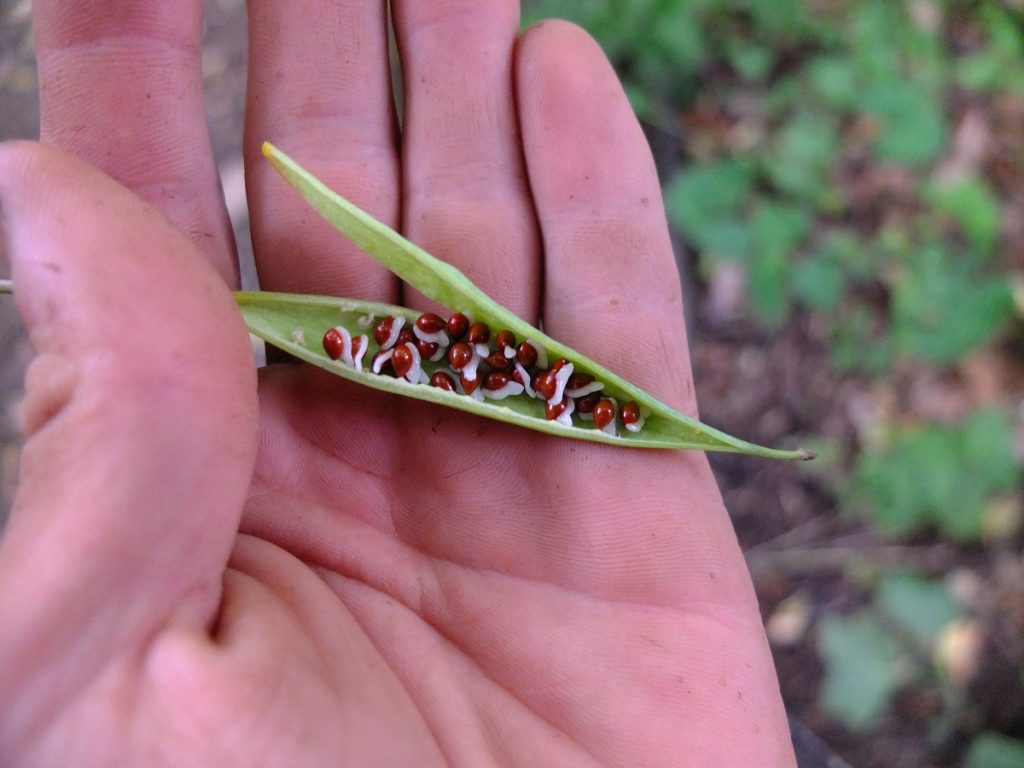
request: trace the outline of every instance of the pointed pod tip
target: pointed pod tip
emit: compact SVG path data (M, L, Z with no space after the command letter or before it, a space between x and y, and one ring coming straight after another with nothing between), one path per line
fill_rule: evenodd
M261 148L262 153L266 158L270 159L277 151L276 147L272 143L268 141L263 141Z

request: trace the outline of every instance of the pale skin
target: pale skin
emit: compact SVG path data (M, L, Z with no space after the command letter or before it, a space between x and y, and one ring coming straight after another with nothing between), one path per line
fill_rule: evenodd
M199 66L200 1L35 1L45 143L0 146L2 223L19 305L36 351L23 408L26 436L16 501L0 552L0 765L25 766L793 766L785 714L748 573L705 457L701 453L627 450L566 441L358 387L311 368L285 364L254 372L246 333L227 291L237 286L233 246L204 123ZM245 136L249 200L261 287L428 306L316 218L258 155L261 140L273 141L341 192L433 253L456 264L504 304L683 411L696 413L678 283L650 153L611 67L586 33L564 22L548 22L519 35L516 2L393 1L405 76L404 135L399 149L390 97L383 3L360 0L250 0L250 68Z

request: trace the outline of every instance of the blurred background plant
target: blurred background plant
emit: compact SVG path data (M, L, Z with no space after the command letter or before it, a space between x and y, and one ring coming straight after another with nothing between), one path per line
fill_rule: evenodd
M651 140L663 177L667 213L679 236L679 264L687 285L696 384L705 420L753 440L816 446L820 460L802 466L716 455L711 457L754 577L795 733L814 736L858 768L1021 768L1024 764L1024 579L1021 474L1024 428L1024 0L523 0L527 21L557 15L587 27L611 56ZM245 70L244 0L208 0L203 65L210 128L239 242L248 247L240 143ZM32 137L38 130L29 0L0 0L0 138ZM0 303L0 514L9 503L17 450L14 415L27 348L9 303Z
M985 0L534 0L526 4L530 20L559 15L588 28L611 56L659 155L668 218L682 236L681 269L694 282L691 330L696 340L697 386L705 419L765 440L818 442L823 456L816 466L769 468L721 457L713 459L754 572L790 711L856 766L1024 766L1024 569L1021 565L1021 485L1024 262L1024 2Z

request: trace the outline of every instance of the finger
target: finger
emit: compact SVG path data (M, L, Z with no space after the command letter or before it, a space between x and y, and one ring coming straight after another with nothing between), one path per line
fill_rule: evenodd
M550 21L536 26L525 34L518 49L517 92L529 178L543 234L545 258L545 299L543 314L547 331L678 408L695 413L680 286L663 211L658 179L648 145L615 74L597 44L582 30L566 22Z
M394 3L396 28L402 59L405 93L403 148L404 231L407 236L437 256L458 266L475 282L522 317L532 320L537 316L539 296L539 245L522 159L512 88L512 56L519 23L519 3L513 0L482 3L459 0L431 2L402 1ZM417 293L410 303L425 304Z
M12 516L0 549L0 623L5 627L0 648L0 699L23 677L49 664L47 678L72 689L111 655L143 642L171 618L205 624L213 619L219 599L220 579L234 539L254 460L256 419L255 380L247 334L223 281L193 245L154 210L108 178L58 149L25 143L0 145L0 205L18 304L37 354L28 371L23 419L26 436Z
M68 150L99 168L164 213L208 257L231 287L237 286L238 274L232 233L212 152L204 111L200 57L202 18L202 0L173 0L146 4L131 0L86 0L70 3L59 0L36 0L33 7L40 86L42 140Z
M385 270L334 231L276 173L261 155L261 144L268 139L298 159L329 186L391 226L397 226L399 208L396 127L389 78L386 2L369 0L327 3L322 0L298 0L286 4L277 0L249 0L250 57L246 125L247 180L254 245L261 284L265 289L343 295L388 301L397 299L397 281Z

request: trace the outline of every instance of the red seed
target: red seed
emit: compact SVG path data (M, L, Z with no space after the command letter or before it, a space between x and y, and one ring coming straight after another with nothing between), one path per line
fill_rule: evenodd
M641 414L638 405L634 402L631 401L626 403L622 406L621 417L623 424L630 424L637 423L640 419Z
M406 325L400 331L396 341L396 347L409 343L415 344L418 340L413 331Z
M362 348L363 340L363 336L352 336L352 348L351 352L353 359L357 358Z
M469 364L473 356L473 351L467 343L463 342L458 342L450 347L448 353L448 359L451 366L456 372L461 371L465 366Z
M516 339L513 333L508 330L502 330L495 336L495 342L498 350L503 352L506 348L510 348L514 349L516 344Z
M559 404L552 405L548 402L545 406L545 416L547 420L555 420L565 411L569 403L569 399L566 395Z
M436 342L426 342L422 340L417 340L416 346L420 354L423 359L431 359L437 352L439 348L439 344Z
M492 371L486 375L483 384L484 388L490 391L496 391L508 384L511 379L510 375L502 371Z
M492 353L485 358L485 362L493 368L504 371L511 370L514 364L514 359L508 358L499 350Z
M440 316L434 313L423 313L416 321L416 327L425 333L430 334L436 333L446 328L446 323Z
M378 345L384 345L390 336L395 319L392 315L380 320L374 328L373 336Z
M331 328L325 334L323 338L323 347L328 356L333 360L337 360L341 358L344 350L344 339L341 333L335 328Z
M487 343L490 338L490 330L488 326L481 322L473 324L469 329L467 339L470 344L480 344Z
M516 359L523 367L528 369L536 365L538 358L538 353L534 346L528 342L525 341L519 345L517 350Z
M567 364L567 360L560 358L554 362L554 363L551 367L551 371L556 373L563 367Z
M391 358L391 364L396 377L404 377L411 369L414 361L413 352L405 343L395 347L394 352Z
M566 390L573 390L584 387L594 381L594 377L585 373L573 373L569 378L566 385Z
M584 414L588 414L593 412L597 404L601 398L599 392L593 392L589 394L577 399L576 404L576 409L578 413Z
M540 393L545 400L550 400L555 394L557 389L556 372L555 368L538 375L533 385L534 390Z
M467 316L460 311L451 315L446 324L448 334L453 342L460 341L467 333L470 325Z
M593 413L594 423L599 429L603 429L615 419L615 405L610 399L601 399L593 408Z
M467 395L471 395L477 388L480 384L481 380L481 376L477 376L471 381L467 380L464 375L460 375L460 381L464 391Z
M432 376L430 382L432 386L440 388L446 391L452 392L456 391L455 383L452 377L444 371L436 371Z

